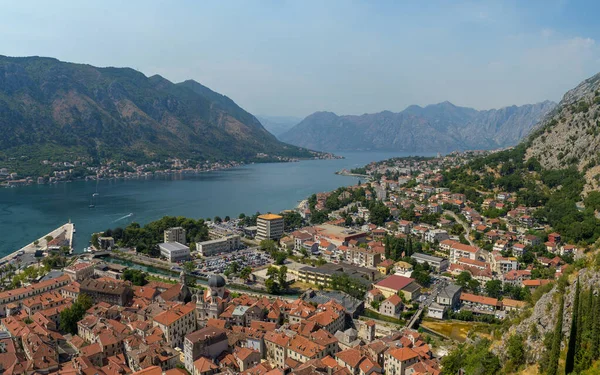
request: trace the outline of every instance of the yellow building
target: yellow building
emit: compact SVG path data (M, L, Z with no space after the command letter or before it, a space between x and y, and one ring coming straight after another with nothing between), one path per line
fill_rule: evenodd
M377 265L377 268L379 272L383 275L388 275L392 270L394 266L394 263L392 259L387 259Z

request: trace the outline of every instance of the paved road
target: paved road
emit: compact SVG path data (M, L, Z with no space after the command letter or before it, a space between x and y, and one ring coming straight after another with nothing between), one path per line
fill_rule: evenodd
M446 210L445 212L444 210L444 214L447 214L453 217L457 222L458 223L462 225L465 230L465 237L471 246L475 246L474 242L471 240L470 235L470 226L459 218L458 214L457 216L453 211Z
M435 301L437 296L442 289L448 284L447 280L441 278L437 278L437 283L432 284L431 290L429 295L427 295L426 299L420 303L420 307L415 313L406 325L407 328L412 328L419 319L425 308L430 306Z

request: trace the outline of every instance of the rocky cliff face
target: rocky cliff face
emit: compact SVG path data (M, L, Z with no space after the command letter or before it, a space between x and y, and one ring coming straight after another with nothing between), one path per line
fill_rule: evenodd
M555 103L548 101L532 105L506 107L496 110L479 111L469 108L456 106L448 102L423 107L411 106L399 113L387 111L374 114L366 114L359 116L339 116L330 112L318 112L309 116L293 128L279 137L283 141L304 147L322 150L374 150L447 152L456 150L479 149L491 149L514 145L527 134L536 123L555 107Z
M574 166L585 172L587 184L586 190L599 188L600 168L600 73L580 83L577 87L566 93L556 108L533 132L530 139L526 157L535 157L545 168L564 168Z
M506 347L508 339L515 334L519 334L526 338L525 342L527 355L526 359L528 363L533 364L539 363L545 350L543 341L546 334L553 331L557 322L559 307L559 292L556 285L552 290L541 297L536 304L530 316L523 320L517 325L511 327L503 337L499 344L493 348L494 353L498 355L501 359L506 359ZM576 287L573 275L570 285L565 289L564 298L563 323L562 327L563 337L562 345L563 349L567 343L567 338L570 332L575 292ZM582 291L593 287L596 291L600 286L600 274L597 270L590 268L583 268L578 274Z

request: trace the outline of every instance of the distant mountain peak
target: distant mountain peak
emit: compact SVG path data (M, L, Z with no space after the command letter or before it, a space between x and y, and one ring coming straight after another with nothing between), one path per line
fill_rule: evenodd
M425 106L411 105L401 112L384 111L370 114L338 116L330 112L316 112L308 116L297 125L279 136L283 141L308 148L331 151L377 149L381 150L415 152L445 152L470 149L493 149L516 144L521 138L528 134L532 127L554 107L547 102L532 105L504 107L498 110L479 111L472 108L457 106L448 101Z

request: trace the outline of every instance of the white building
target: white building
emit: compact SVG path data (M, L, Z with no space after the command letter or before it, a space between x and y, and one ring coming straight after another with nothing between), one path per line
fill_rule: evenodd
M258 216L257 221L257 232L256 239L260 241L265 240L278 240L282 237L284 230L284 220L281 215L271 214L266 214Z
M418 263L422 265L426 263L435 270L439 272L444 272L449 266L448 259L443 258L421 253L415 253L410 256Z
M200 255L204 257L210 256L221 253L234 251L240 247L240 235L230 235L217 239L206 241L196 243L196 248Z
M188 260L190 259L190 251L189 247L177 242L170 242L168 243L161 243L158 245L160 250L161 256L165 258L171 262L176 262Z
M450 238L446 230L440 229L432 229L425 233L425 240L430 243L434 243L437 239L438 244L445 240L447 240Z

